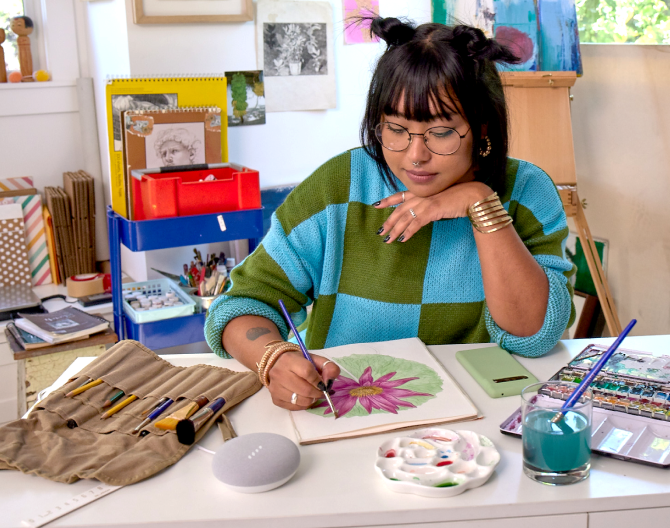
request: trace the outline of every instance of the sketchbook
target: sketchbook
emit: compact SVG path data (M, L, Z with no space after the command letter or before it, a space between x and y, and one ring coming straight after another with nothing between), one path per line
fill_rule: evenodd
M217 107L190 107L164 110L139 110L122 112L123 130L123 147L125 159L124 178L127 195L128 219L133 220L144 220L142 198L139 180L131 178L132 171L150 168L175 167L221 163L222 156L221 143L221 110Z
M300 444L304 445L363 436L433 424L472 420L480 418L477 408L458 384L417 337L392 341L346 345L312 352L329 358L341 368L341 374L333 383L330 395L339 417L336 421L325 399L319 400L306 411L291 411L291 418Z

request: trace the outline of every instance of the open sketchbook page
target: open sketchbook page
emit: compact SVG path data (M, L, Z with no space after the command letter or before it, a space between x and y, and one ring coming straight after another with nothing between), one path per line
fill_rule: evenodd
M300 445L361 436L423 425L475 419L479 416L477 409L469 398L418 338L411 338L385 342L353 344L312 352L329 358L340 366L341 374L333 384L331 398L340 418L335 420L325 399L317 401L309 410L290 412Z

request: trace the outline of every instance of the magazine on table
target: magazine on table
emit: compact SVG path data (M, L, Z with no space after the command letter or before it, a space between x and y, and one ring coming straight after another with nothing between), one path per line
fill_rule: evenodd
M42 314L19 314L22 318L15 321L17 327L29 333L42 339L50 344L55 344L91 335L109 328L109 321L101 317L86 313L73 307L69 307L58 311Z

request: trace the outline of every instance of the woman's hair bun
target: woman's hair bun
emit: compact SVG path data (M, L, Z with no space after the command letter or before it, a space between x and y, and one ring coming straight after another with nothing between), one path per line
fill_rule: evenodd
M408 42L414 37L416 30L412 24L403 22L397 18L392 17L388 18L373 18L370 26L370 32L386 42L388 46L399 46Z
M487 38L482 29L464 25L456 25L453 30L453 46L472 59L476 60L485 59L497 62L504 62L512 64L519 62L519 58L508 48L502 45L494 39Z

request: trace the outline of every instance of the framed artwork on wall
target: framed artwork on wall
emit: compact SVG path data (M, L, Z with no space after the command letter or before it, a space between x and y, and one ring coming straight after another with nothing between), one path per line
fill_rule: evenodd
M133 6L133 18L135 24L168 24L214 22L241 22L253 20L253 0L247 0L132 0Z

